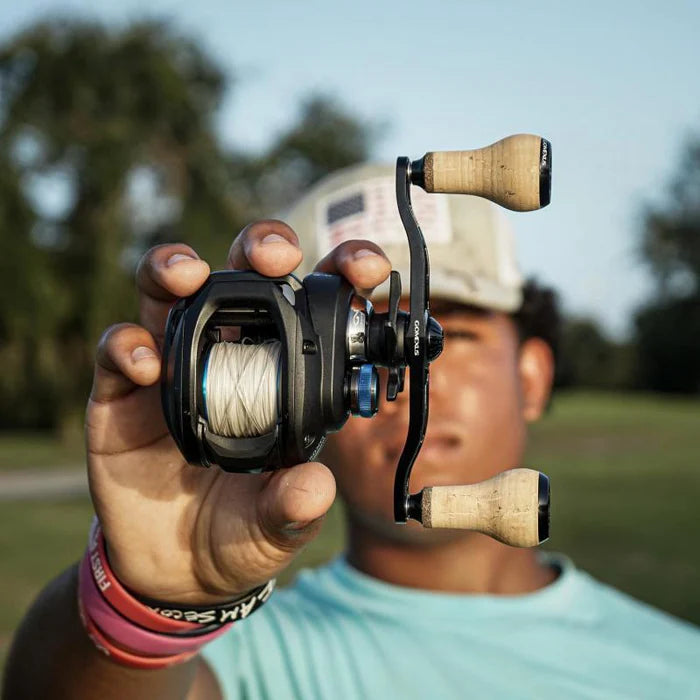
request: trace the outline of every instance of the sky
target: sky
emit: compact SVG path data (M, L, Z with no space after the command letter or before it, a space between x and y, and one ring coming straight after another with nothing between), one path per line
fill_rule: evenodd
M651 279L637 253L644 206L662 202L690 137L700 134L700 93L696 71L700 65L700 3L681 0L583 2L468 0L438 2L359 0L352 2L260 0L244 3L237 0L153 0L87 1L24 0L15 4L2 0L0 37L5 39L35 20L70 15L101 20L114 27L143 18L167 19L176 31L200 41L233 82L219 114L220 135L227 145L245 149L260 149L295 118L300 100L316 90L336 97L358 116L386 125L376 148L376 158L392 163L399 154L417 158L427 151L480 148L512 133L537 133L552 142L553 166L552 204L537 212L507 213L515 230L522 271L556 287L569 314L594 316L618 339L630 332L632 313L654 293Z

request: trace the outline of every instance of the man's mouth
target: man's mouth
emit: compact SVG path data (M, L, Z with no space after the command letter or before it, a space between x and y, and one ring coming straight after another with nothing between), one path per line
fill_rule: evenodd
M440 437L431 437L424 440L421 450L419 454L419 459L432 460L443 458L459 447L461 441L455 436L442 436Z

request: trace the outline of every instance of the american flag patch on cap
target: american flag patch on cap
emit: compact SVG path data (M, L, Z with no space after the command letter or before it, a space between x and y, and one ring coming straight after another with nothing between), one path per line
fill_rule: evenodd
M318 252L321 257L344 241L355 239L371 240L381 246L399 245L406 244L406 234L399 218L395 195L395 182L393 177L377 177L332 193L317 202L316 225ZM430 195L415 187L411 191L413 208L427 242L440 243L449 243L452 239L450 213L447 199L440 195Z

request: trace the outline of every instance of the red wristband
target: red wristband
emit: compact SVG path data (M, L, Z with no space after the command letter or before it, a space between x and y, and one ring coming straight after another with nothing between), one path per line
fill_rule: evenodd
M97 649L102 653L123 665L129 666L133 668L155 670L186 662L197 654L197 651L164 657L151 657L136 655L121 649L109 640L86 615L82 602L79 597L78 607L81 620L87 634Z
M162 657L197 651L208 642L212 641L228 631L231 623L219 626L206 634L194 636L181 636L150 631L141 627L119 614L101 595L90 573L88 557L84 557L80 567L79 596L87 617L98 629L101 633L109 638L123 650L145 656Z
M200 629L202 624L165 617L150 608L133 597L121 584L111 569L105 551L104 538L99 521L95 516L90 530L87 554L89 558L90 568L95 584L104 598L120 613L128 619L144 628L155 632L170 633Z

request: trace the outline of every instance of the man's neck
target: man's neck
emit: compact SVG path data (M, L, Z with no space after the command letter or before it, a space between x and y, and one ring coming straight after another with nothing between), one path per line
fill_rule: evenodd
M349 522L348 562L361 572L392 584L435 591L458 593L482 593L514 595L532 592L551 583L558 575L553 569L539 561L534 550L513 548L478 533L465 533L462 537L418 544L390 539L375 532L351 518Z

